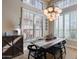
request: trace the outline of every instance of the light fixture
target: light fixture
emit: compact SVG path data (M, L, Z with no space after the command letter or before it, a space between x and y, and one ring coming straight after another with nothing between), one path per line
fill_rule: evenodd
M53 5L54 6L50 6L45 9L44 8L44 13L50 21L52 21L56 19L60 14L62 11L60 8L56 7Z

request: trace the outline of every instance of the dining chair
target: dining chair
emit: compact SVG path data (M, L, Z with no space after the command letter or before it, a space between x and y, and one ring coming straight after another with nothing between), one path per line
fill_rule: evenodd
M48 53L53 55L54 59L59 59L60 57L59 55L58 57L55 55L59 54L57 53L62 51L58 48L56 48L52 46L53 47L48 48L47 51Z
M46 54L44 53L44 49L42 48L40 48L35 45L28 45L28 47L27 47L29 51L28 58L29 59L30 59L30 55L31 56L36 59L43 59L44 56L44 59L46 59Z
M56 48L60 48L63 52L64 53L66 54L66 48L65 43L66 45L66 40L63 41L59 43L54 46Z
M54 56L54 59L60 59L59 58L63 59L63 54L65 53L66 55L66 46L65 48L66 41L65 40L55 45L50 47L51 48L46 49L48 50L46 51ZM55 56L59 53L60 53L59 57L58 58Z

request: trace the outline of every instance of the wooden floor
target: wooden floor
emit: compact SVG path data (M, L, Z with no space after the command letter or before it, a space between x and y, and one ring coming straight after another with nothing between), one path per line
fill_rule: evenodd
M66 50L67 50L67 54L63 56L63 59L78 59L76 58L77 56L77 50L72 48L67 47ZM24 54L14 58L12 59L28 59L27 56L28 58L28 50L24 52ZM47 55L47 59L53 59L53 56L49 54ZM34 59L32 57L30 59Z

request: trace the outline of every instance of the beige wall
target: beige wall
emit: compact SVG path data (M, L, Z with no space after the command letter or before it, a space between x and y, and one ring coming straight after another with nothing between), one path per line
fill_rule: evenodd
M12 22L12 24L13 22L15 26L18 26L20 17L20 7L19 3L20 5L19 1L21 0L2 0L2 22L3 24L2 25L6 24L5 23L5 19L7 22L7 20L11 20ZM5 26L3 26L1 26L3 27Z
M15 26L19 26L20 14L20 5L19 1L21 0L2 0L2 32L8 32L12 30L13 29L14 29ZM10 28L11 26L12 28Z

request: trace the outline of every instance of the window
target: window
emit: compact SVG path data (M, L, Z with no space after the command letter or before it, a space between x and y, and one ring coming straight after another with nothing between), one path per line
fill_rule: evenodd
M33 14L29 12L30 11L23 8L22 21L22 32L24 36L24 38L33 38Z
M71 4L72 5L77 3L77 0L70 0Z
M67 2L67 7L70 6L70 0L66 0Z
M64 15L64 34L65 38L69 38L70 37L69 34L70 36L69 31L69 13L65 14Z
M71 6L75 4L77 4L77 0L62 0L60 1L59 1L55 3L56 5L57 6L61 8L65 8Z
M54 35L58 37L59 36L58 33L59 32L58 27L58 20L57 18L54 22Z
M63 15L62 15L60 16L59 17L59 37L63 37Z
M38 0L36 1L37 3L36 4L36 8L42 10L43 8L43 3Z
M34 37L41 37L42 35L42 25L43 27L42 22L43 21L42 16L38 15L37 13L34 18Z
M24 37L24 39L30 39L43 36L43 30L45 32L46 29L47 31L47 21L45 17L43 18L44 17L40 14L38 14L29 10L23 8L22 11L22 33ZM44 18L45 18L45 19L44 20Z
M55 19L54 26L54 35L58 37L64 37L63 32L63 15L59 16L59 17L56 21Z
M76 40L77 38L77 14L76 10L73 10L73 11L65 13L64 13L61 15L60 15L58 19L54 21L54 35L58 37L62 37L66 38L70 40Z
M43 8L43 3L39 1L41 0L23 0L23 3L30 5L38 9L42 10Z
M71 13L71 17L72 21L69 22L71 22L70 27L70 35L72 36L69 36L73 39L78 38L75 36L77 36L76 32L77 34L76 30L77 32L77 13L78 12L74 11L72 12Z

